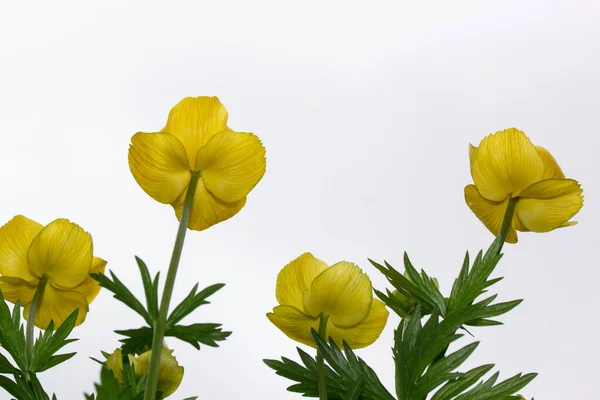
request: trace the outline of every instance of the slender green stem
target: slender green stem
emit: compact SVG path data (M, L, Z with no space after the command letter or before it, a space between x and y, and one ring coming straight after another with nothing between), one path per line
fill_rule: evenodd
M316 363L317 361L317 376L319 399L322 400L327 400L326 372L324 363L324 359L319 350L317 350ZM320 337L327 341L326 332L327 324L329 316L327 313L320 313L319 333L318 331Z
M507 207L499 234L496 239L497 245L497 249L496 254L500 254L510 228L512 221L518 198L513 198L512 195L509 199Z
M38 286L31 303L27 320L26 338L27 358L29 360L31 360L32 352L34 344L34 333L35 319L42 295L46 286L47 281L47 277L43 276L42 277L39 282Z
M157 388L160 358L166 326L166 322L178 267L190 218L191 207L196 187L200 176L200 172L193 172L187 191L185 201L175 242L169 267L161 300L160 308L158 318L154 325L154 333L153 337L151 358L147 378L145 394L144 400L155 400Z

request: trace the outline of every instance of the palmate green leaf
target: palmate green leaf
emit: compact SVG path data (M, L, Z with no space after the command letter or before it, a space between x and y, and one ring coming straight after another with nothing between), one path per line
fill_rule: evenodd
M175 337L190 344L197 349L200 349L200 343L212 347L219 347L217 341L224 341L232 332L222 331L221 324L211 323L198 323L187 326L179 325L168 327L165 332L165 336ZM127 338L119 340L123 343L122 350L125 354L141 353L152 347L153 330L147 326L142 328L127 330L116 330L115 332Z
M167 320L167 327L173 326L183 319L186 316L202 305L209 304L206 300L207 298L225 286L225 284L215 284L208 287L197 293L198 284L196 284L185 299L172 311Z
M20 303L18 300L14 305L12 314L0 291L0 347L2 347L9 353L19 369L23 371L27 371L28 367L25 336L23 328L20 322Z
M328 398L332 399L375 400L393 400L394 398L381 383L375 373L364 361L357 357L345 343L343 354L333 341L328 344L313 330L313 336L320 351L328 365L326 365L326 378ZM318 397L318 393L316 373L316 362L314 358L299 348L296 348L304 366L284 357L280 360L263 360L267 366L273 369L275 373L298 383L288 387L288 391L302 394L306 397Z
M94 273L90 274L101 286L113 293L113 297L129 307L141 316L149 326L153 326L153 321L148 312L141 303L122 282L118 278L112 271L110 273L112 280L104 274L98 273Z
M153 282L150 276L150 273L146 265L142 259L136 256L135 257L136 261L138 265L142 279L146 300L148 314L152 320L157 320L159 312L158 303L158 290L159 276L160 272L156 275Z
M42 372L67 360L74 356L77 353L71 353L55 355L56 352L66 345L78 339L67 339L73 328L77 319L79 308L72 313L70 314L56 331L53 330L54 326L52 320L45 332L40 334L33 347L29 370L33 372Z
M0 353L0 374L12 374L18 371L12 364L4 355Z
M0 375L0 386L16 399L19 400L36 400L31 397L27 390L22 388L16 383L7 377Z
M87 400L143 400L144 394L143 391L134 396L130 387L121 392L118 383L115 378L112 371L104 367L101 369L101 380L99 384L95 384L96 394L85 394ZM157 400L160 400L161 396L157 396Z

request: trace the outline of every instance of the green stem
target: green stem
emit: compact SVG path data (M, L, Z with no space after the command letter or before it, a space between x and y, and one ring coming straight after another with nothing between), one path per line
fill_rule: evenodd
M42 295L46 286L47 281L47 277L43 276L42 277L39 282L38 286L31 303L27 320L26 338L27 358L30 362L34 343L34 333L35 319Z
M497 237L492 246L495 250L495 255L500 254L510 228L512 221L518 198L514 198L511 196L508 201L507 209L506 209L502 225L499 233Z
M316 363L317 361L317 376L319 399L322 400L327 400L326 372L323 357L319 350L317 350ZM318 331L320 337L327 341L326 332L327 324L329 316L327 313L320 313L319 333Z
M166 327L166 322L178 267L189 222L192 203L196 187L201 173L195 170L192 174L190 183L188 187L178 230L167 275L163 292L161 302L158 318L154 325L154 331L150 364L148 369L145 395L144 400L155 400L157 388L159 368L164 336Z

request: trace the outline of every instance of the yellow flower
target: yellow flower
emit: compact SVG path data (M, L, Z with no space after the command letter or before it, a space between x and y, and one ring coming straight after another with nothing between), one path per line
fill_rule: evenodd
M465 187L465 198L468 205L475 214L494 235L498 235L510 197L517 199L515 210L506 241L510 243L517 243L517 231L548 232L557 228L573 225L577 222L568 222L581 208L583 204L582 190L578 182L572 179L567 179L556 161L546 149L533 145L524 133L514 128L510 128L490 135L483 139L478 148L470 145L470 166L474 184Z
M91 235L75 224L65 219L57 219L44 227L38 223L19 214L0 228L0 289L5 299L14 303L19 300L24 309L24 315L27 319L32 301L39 285L45 285L35 317L35 325L45 330L52 319L56 329L75 309L79 309L76 326L84 321L89 305L100 291L100 285L88 274L93 273L104 272L106 261L93 256L93 247Z
M233 216L241 210L246 201L246 196L261 179L266 169L265 150L257 136L250 133L240 133L232 131L227 125L228 113L217 97L184 98L171 111L166 125L159 133L136 133L132 138L128 156L130 169L135 179L145 192L160 203L172 205L175 210L177 217L181 218L186 192L195 171L201 174L194 196L189 224L189 228L195 230L203 230Z
M304 253L281 270L277 277L276 297L280 305L275 307L272 313L267 314L268 319L293 340L315 347L310 328L319 331L319 315L326 312L329 316L326 332L326 338L332 338L338 346L342 346L342 341L346 341L351 348L361 348L372 344L380 335L387 321L388 313L383 302L373 298L370 279L355 265L346 261L339 262L330 267L324 262L315 258L311 253Z
M174 351L163 347L161 351L161 355L157 390L161 392L164 399L174 393L179 386L183 378L184 368L178 364L176 359L172 354ZM121 390L124 390L122 355L121 349L117 348L112 354L108 356L105 364L108 369L113 371L114 378L120 386ZM139 380L147 373L149 366L151 355L151 350L138 356L128 355L129 363L133 366L136 378Z

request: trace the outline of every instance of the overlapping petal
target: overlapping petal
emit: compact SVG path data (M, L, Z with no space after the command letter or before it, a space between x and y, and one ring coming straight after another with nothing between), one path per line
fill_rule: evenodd
M289 305L279 305L273 309L273 312L267 314L267 318L287 336L291 339L312 347L316 347L311 334L311 328L318 332L319 326L319 318L312 318L296 308Z
M479 220L481 220L486 227L492 234L496 236L499 234L507 207L509 198L499 202L491 201L485 198L480 194L475 185L467 185L464 190L466 203ZM505 240L509 243L516 243L518 239L516 232L517 225L514 217Z
M130 169L136 181L144 191L154 199L164 204L169 204L176 200L186 190L191 178L191 168L184 146L177 137L166 133L137 133L132 137L128 157Z
M276 290L276 297L279 304L292 306L299 310L304 310L304 292L309 291L313 280L322 272L329 267L326 263L316 258L309 252L303 254L285 266L279 273L277 277Z
M42 225L21 215L17 215L12 219L0 228L0 275L8 277L21 278L28 282L35 282L38 278L30 272L27 260L27 252L32 241L43 228Z
M88 275L88 276L81 284L70 290L73 290L83 295L87 299L88 304L92 302L98 294L101 288L99 284L95 279ZM90 273L100 273L104 274L105 269L107 262L100 258L94 256Z
M164 399L174 393L179 386L182 380L184 372L184 368L178 364L176 359L172 354L174 351L163 347L161 350L161 354L159 368L157 390L161 392ZM149 368L152 351L148 351L133 359L133 363L135 374L137 379L141 379L147 372Z
M313 280L310 291L304 293L304 310L313 317L317 317L322 313L326 312L334 324L344 327L355 325L365 319L369 312L373 298L371 282L366 274L362 272L358 266L349 262L342 261L325 270Z
M583 201L582 190L577 181L570 179L548 179L536 183L522 192L516 207L516 213L525 226L530 230L536 232L547 232L562 226L580 210L583 205Z
M27 255L28 266L32 273L39 277L45 276L50 278L53 283L65 288L72 288L82 283L88 276L92 263L92 240L91 235L77 225L65 219L58 219L45 226L31 243Z
M6 276L2 276L0 279L0 290L4 299L15 304L18 300L22 306L29 304L33 299L37 288L36 284L30 283L21 278Z
M162 132L170 133L179 139L185 148L192 171L196 169L196 156L199 149L206 144L213 135L217 133L228 129L227 126L228 113L217 97L187 97L178 103L170 112L166 126L162 130Z
M544 170L543 179L562 179L566 177L555 159L548 150L540 146L536 146L537 151L542 159L544 166Z
M79 311L75 325L81 324L85 319L88 309L88 303L84 295L78 292L70 290L62 290L55 287L52 282L48 282L41 297L35 318L35 325L42 329L46 329L52 319L55 328L61 325L67 317L77 309L79 309ZM24 317L27 318L32 304L28 304L24 309Z
M227 220L239 212L243 207L246 201L245 198L232 203L228 203L220 200L207 190L201 177L196 188L191 209L190 220L188 227L193 230L202 231L220 222ZM177 218L180 219L183 208L183 202L177 204L173 204Z
M377 299L373 299L372 305L369 313L365 319L355 326L347 327L340 327L330 322L327 326L327 338L331 337L336 343L341 348L344 340L353 349L362 348L368 346L376 341L385 327L389 313L384 303Z
M202 171L202 175L206 188L219 199L226 202L233 202L241 200L250 192L263 176L266 168L265 149L258 137L250 133L239 133L231 131L223 131L213 136L197 153L196 168Z
M514 128L511 128L488 136L482 140L478 148L472 168L472 174L475 186L483 197L492 201L503 201L510 195L517 197L524 189L544 178L544 162L538 151L524 133Z

